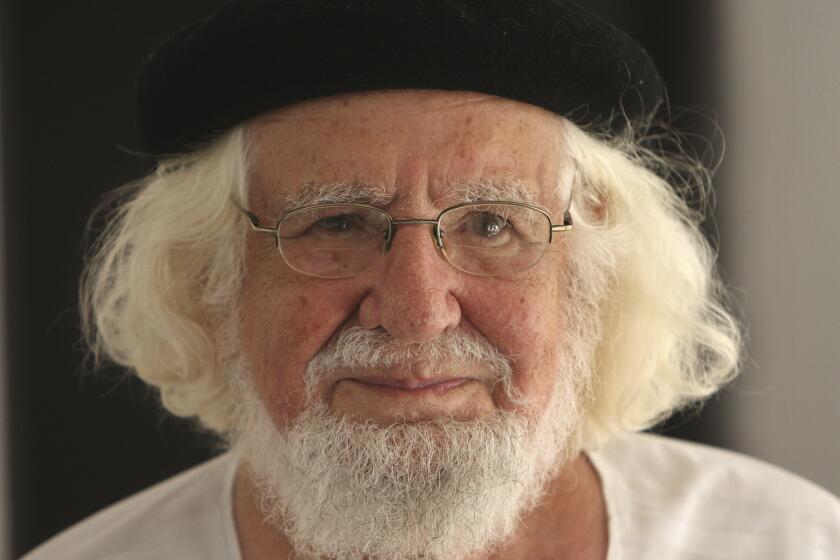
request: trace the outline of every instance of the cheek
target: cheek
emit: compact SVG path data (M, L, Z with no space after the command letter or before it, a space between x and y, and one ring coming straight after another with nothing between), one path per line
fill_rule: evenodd
M276 421L284 423L293 418L302 410L304 403L304 372L308 363L354 311L355 299L335 281L327 282L292 273L281 264L268 264L250 258L243 284L241 306L242 346L256 390Z
M497 346L502 353L512 358L515 387L536 410L541 410L545 407L553 389L559 364L560 338L564 328L561 309L562 303L559 291L546 283L533 283L523 289L522 284L509 286L497 286L475 300L480 302L492 302L492 306L485 303L471 313L465 313L481 333ZM516 408L504 395L500 387L493 396L499 408L510 410Z

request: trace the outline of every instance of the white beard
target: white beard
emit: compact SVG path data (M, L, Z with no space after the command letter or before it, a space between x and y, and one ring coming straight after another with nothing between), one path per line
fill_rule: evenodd
M235 451L240 455L257 490L263 516L285 535L297 553L305 557L456 560L498 548L511 538L521 519L538 503L556 472L580 451L581 401L589 386L589 347L580 336L569 336L562 348L563 364L555 376L555 387L545 412L529 422L523 414L499 410L493 415L469 421L443 419L386 426L355 422L331 413L325 404L314 401L290 426L278 430L254 390L243 358L234 361L235 392L239 403L239 421L231 436ZM334 368L336 353L314 362ZM420 351L426 357L447 347L445 343ZM509 371L500 375L509 396L512 392ZM307 371L309 389L317 382L317 374ZM413 357L400 348L399 359ZM354 338L364 334L354 330Z

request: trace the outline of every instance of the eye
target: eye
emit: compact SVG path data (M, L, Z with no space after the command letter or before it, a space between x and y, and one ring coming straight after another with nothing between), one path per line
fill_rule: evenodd
M485 212L478 212L473 214L470 218L468 226L470 232L481 237L487 238L491 238L495 237L504 231L504 229L510 226L509 222L502 216Z
M341 214L322 218L315 222L315 226L323 230L336 233L347 232L357 228L360 224L360 217L356 214Z

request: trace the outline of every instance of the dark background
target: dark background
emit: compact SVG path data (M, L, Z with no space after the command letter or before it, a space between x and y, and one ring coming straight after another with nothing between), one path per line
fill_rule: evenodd
M101 195L108 190L149 171L152 163L131 154L139 145L134 126L134 80L146 54L167 35L222 3L218 0L119 2L82 1L42 3L23 0L1 1L2 109L4 213L0 235L5 244L9 387L8 422L11 439L11 491L12 547L15 557L90 513L211 456L206 442L189 430L188 424L163 416L154 396L136 380L113 368L95 373L85 366L76 310L83 233L87 217ZM707 109L718 106L714 2L592 0L584 3L634 36L649 50L669 86L671 106ZM714 402L703 415L684 416L661 428L672 435L716 444L717 431ZM679 125L709 135L708 117L689 115Z

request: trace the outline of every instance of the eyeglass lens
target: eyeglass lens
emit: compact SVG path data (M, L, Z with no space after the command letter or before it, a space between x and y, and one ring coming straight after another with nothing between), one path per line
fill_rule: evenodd
M387 250L389 235L393 236L400 225L391 226L388 214L373 207L357 206L330 205L305 208L286 214L278 226L278 247L289 266L300 272L326 278L350 277L374 267ZM535 209L511 204L472 204L447 210L441 215L440 224L444 256L458 269L475 274L493 276L515 273L534 265L541 257L550 238L550 221L545 214Z

